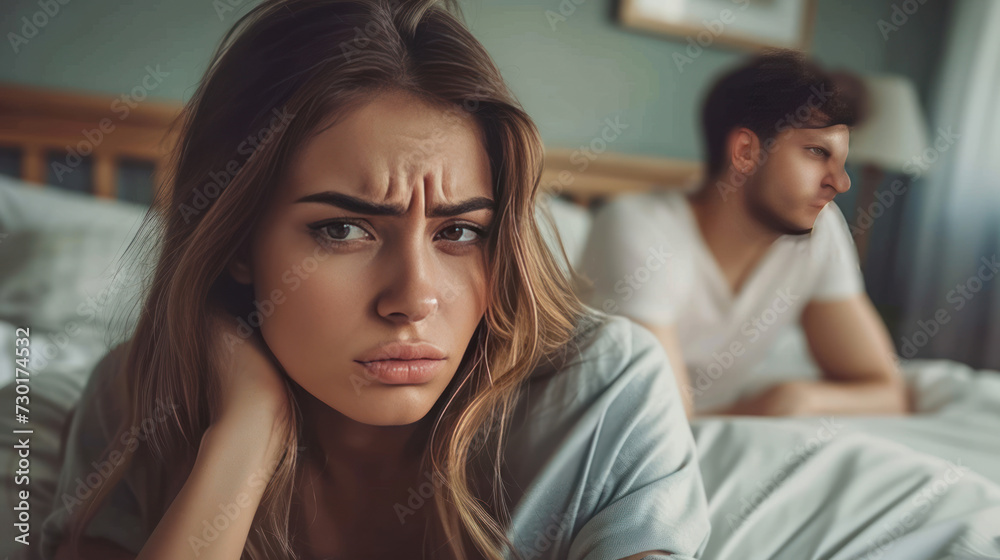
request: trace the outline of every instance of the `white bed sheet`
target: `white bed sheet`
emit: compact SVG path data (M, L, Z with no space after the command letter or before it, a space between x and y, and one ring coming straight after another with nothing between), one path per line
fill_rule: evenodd
M693 423L712 519L712 534L704 558L713 560L760 559L898 560L1000 558L1000 372L976 371L956 362L914 360L901 364L917 413L904 417L752 418L703 418ZM760 369L770 380L816 376L799 332L791 332Z

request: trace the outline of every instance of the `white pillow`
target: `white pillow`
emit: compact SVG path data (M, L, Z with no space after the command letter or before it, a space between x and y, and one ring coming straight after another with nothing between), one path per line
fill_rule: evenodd
M128 324L123 307L134 302L140 289L139 280L146 270L137 270L131 263L116 277L123 253L135 235L147 210L146 206L101 199L48 186L40 187L0 176L0 320L19 326L31 327L33 334L44 333L54 343L67 347L66 339L84 340L90 334L111 344L116 341L106 335L121 335L125 332L109 332L109 328Z
M30 327L33 332L42 332L75 339L82 332L103 335L123 323L123 306L135 301L140 291L139 278L129 262L120 272L121 258L129 240L127 230L94 227L90 229L73 229L46 231L24 230L8 234L0 244L0 319L15 325Z
M114 200L104 199L51 186L37 186L0 174L0 232L10 233L23 230L34 230L111 228L135 229L146 212L147 206Z

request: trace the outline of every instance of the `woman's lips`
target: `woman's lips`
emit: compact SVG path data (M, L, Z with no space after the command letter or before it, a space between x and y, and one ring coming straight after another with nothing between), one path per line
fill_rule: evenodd
M356 362L364 367L368 377L384 384L393 385L403 385L427 383L440 371L446 360L442 359L415 359L411 360L393 359L364 362Z

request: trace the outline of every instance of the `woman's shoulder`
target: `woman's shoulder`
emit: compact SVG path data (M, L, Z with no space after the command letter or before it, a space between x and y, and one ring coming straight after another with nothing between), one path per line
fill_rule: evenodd
M570 548L600 542L607 548L601 558L621 558L625 550L664 550L691 556L708 537L708 518L693 439L665 350L650 331L626 318L589 309L563 359L529 380L512 419L503 457L510 503L514 506L510 533L517 547L526 553L536 548L540 531L550 540L549 525L558 536L545 547L554 555L542 557L564 557Z
M609 314L589 306L585 306L585 312L579 320L573 337L552 359L537 368L527 385L535 390L558 391L563 387L578 401L584 396L602 393L620 384L635 384L651 385L664 374L672 374L665 350L653 334L647 329L624 316Z
M120 382L122 378L120 374L128 352L129 342L127 341L119 344L111 348L97 363L94 367L88 380L88 383L93 383L102 385Z
M92 369L82 392L76 408L76 414L83 414L82 421L99 421L102 433L107 436L114 431L124 409L126 397L125 384L125 377L122 373L128 349L127 343L121 343L108 351Z
M627 418L647 414L658 417L658 429L672 430L675 424L687 427L682 402L666 352L652 333L640 325L622 316L609 314L587 307L587 314L581 318L576 334L555 358L537 369L525 384L519 397L512 423L511 438L522 449L553 449L571 433L588 433L609 429L611 422L635 425Z
M64 425L62 462L54 501L42 524L41 544L44 558L53 557L57 546L65 539L72 516L107 478L113 468L120 460L121 455L108 454L109 445L115 443L127 405L122 367L128 352L127 342L110 349L93 367L72 413ZM136 553L141 549L143 530L140 501L136 492L135 477L131 474L126 474L123 481L113 487L109 495L88 525L84 535L108 539ZM121 444L130 443L130 439L122 437Z

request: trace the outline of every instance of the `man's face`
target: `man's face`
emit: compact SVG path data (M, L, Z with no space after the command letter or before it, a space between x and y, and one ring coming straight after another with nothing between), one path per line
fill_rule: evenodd
M846 192L850 187L850 179L844 168L848 152L849 130L846 125L835 125L824 128L794 128L785 130L778 135L765 160L748 184L747 199L750 211L764 224L782 234L805 234L811 230L820 211L838 194Z

